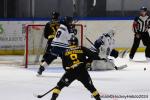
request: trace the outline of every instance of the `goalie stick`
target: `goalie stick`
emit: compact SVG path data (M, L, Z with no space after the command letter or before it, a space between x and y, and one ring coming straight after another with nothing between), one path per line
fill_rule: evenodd
M117 70L121 70L129 66L125 65L127 64L120 66L119 67L115 66L114 69ZM87 37L85 35L86 40L97 50L98 49L94 47L94 43ZM108 61L105 59L100 59L103 60Z
M127 67L128 67L126 63L125 65L123 65L116 67L117 66L114 67L116 71L117 70L121 70Z
M95 48L94 44L88 37L84 35L87 41L93 46L96 51L97 51L97 48Z
M55 89L55 87L51 89L45 93L40 95L34 95L35 97L40 98L44 97L46 95Z
M93 47L94 45L94 44L89 38L85 36L86 40L88 40L92 45Z

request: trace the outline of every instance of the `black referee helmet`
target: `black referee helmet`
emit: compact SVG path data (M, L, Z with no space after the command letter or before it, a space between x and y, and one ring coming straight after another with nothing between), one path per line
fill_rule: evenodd
M146 7L142 7L141 6L140 11L145 11L146 13L147 9Z

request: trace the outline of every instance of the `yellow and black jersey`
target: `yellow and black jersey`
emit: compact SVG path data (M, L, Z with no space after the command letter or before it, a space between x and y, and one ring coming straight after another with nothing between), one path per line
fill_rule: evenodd
M56 34L57 30L58 29L60 24L59 21L50 21L52 22L48 22L45 26L44 31L44 37L47 39L52 41Z
M70 47L70 48L66 50L63 54L62 58L63 64L63 66L65 70L71 69L75 69L75 68L80 66L78 65L84 65L81 67L85 67L85 66L87 62L87 58L91 60L96 59L100 59L98 55L98 54L95 53L88 49L84 47Z

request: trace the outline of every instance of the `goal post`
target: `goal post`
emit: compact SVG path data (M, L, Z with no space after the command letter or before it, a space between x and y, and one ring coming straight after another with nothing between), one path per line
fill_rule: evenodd
M26 37L25 50L25 56L24 54L25 58L24 61L25 59L25 68L29 67L27 66L29 62L28 59L29 61L28 57L29 59L29 53L30 55L29 48L29 42L30 44L29 39L29 34L31 34L33 33L30 31L35 30L39 31L37 30L42 30L45 28L42 28L46 26L43 24L44 25L40 24L32 24L34 25L30 24L32 25L27 25L25 29L26 31ZM40 36L41 35L44 33L42 32L41 34L41 31L40 32ZM43 41L42 38L41 41Z
M47 41L48 40L44 38L44 34L43 34L45 26L44 24L29 24L31 25L26 25L25 29L26 31L26 36L25 34L26 39L25 42L26 40L25 45L25 50L23 64L26 67L24 68L28 68L28 65L35 65L39 64L39 63L42 58L42 54L43 56L46 47ZM83 43L83 25L81 24L75 24L75 29L77 29L77 33L76 37L77 37L79 41L79 45L81 45L82 47Z

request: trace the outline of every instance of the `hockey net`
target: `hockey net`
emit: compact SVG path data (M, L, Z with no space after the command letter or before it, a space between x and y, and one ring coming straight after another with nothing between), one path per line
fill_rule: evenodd
M23 63L27 69L28 65L35 65L39 64L42 58L46 47L47 41L44 37L44 34L43 33L45 25L40 24L38 25L39 24L36 24L32 25L27 25L26 28L26 37L25 50ZM77 33L76 37L77 37L79 41L79 45L82 45L83 43L83 25L81 24L75 24L75 28L77 29ZM59 63L62 61L58 60L58 62L56 59L55 63Z

